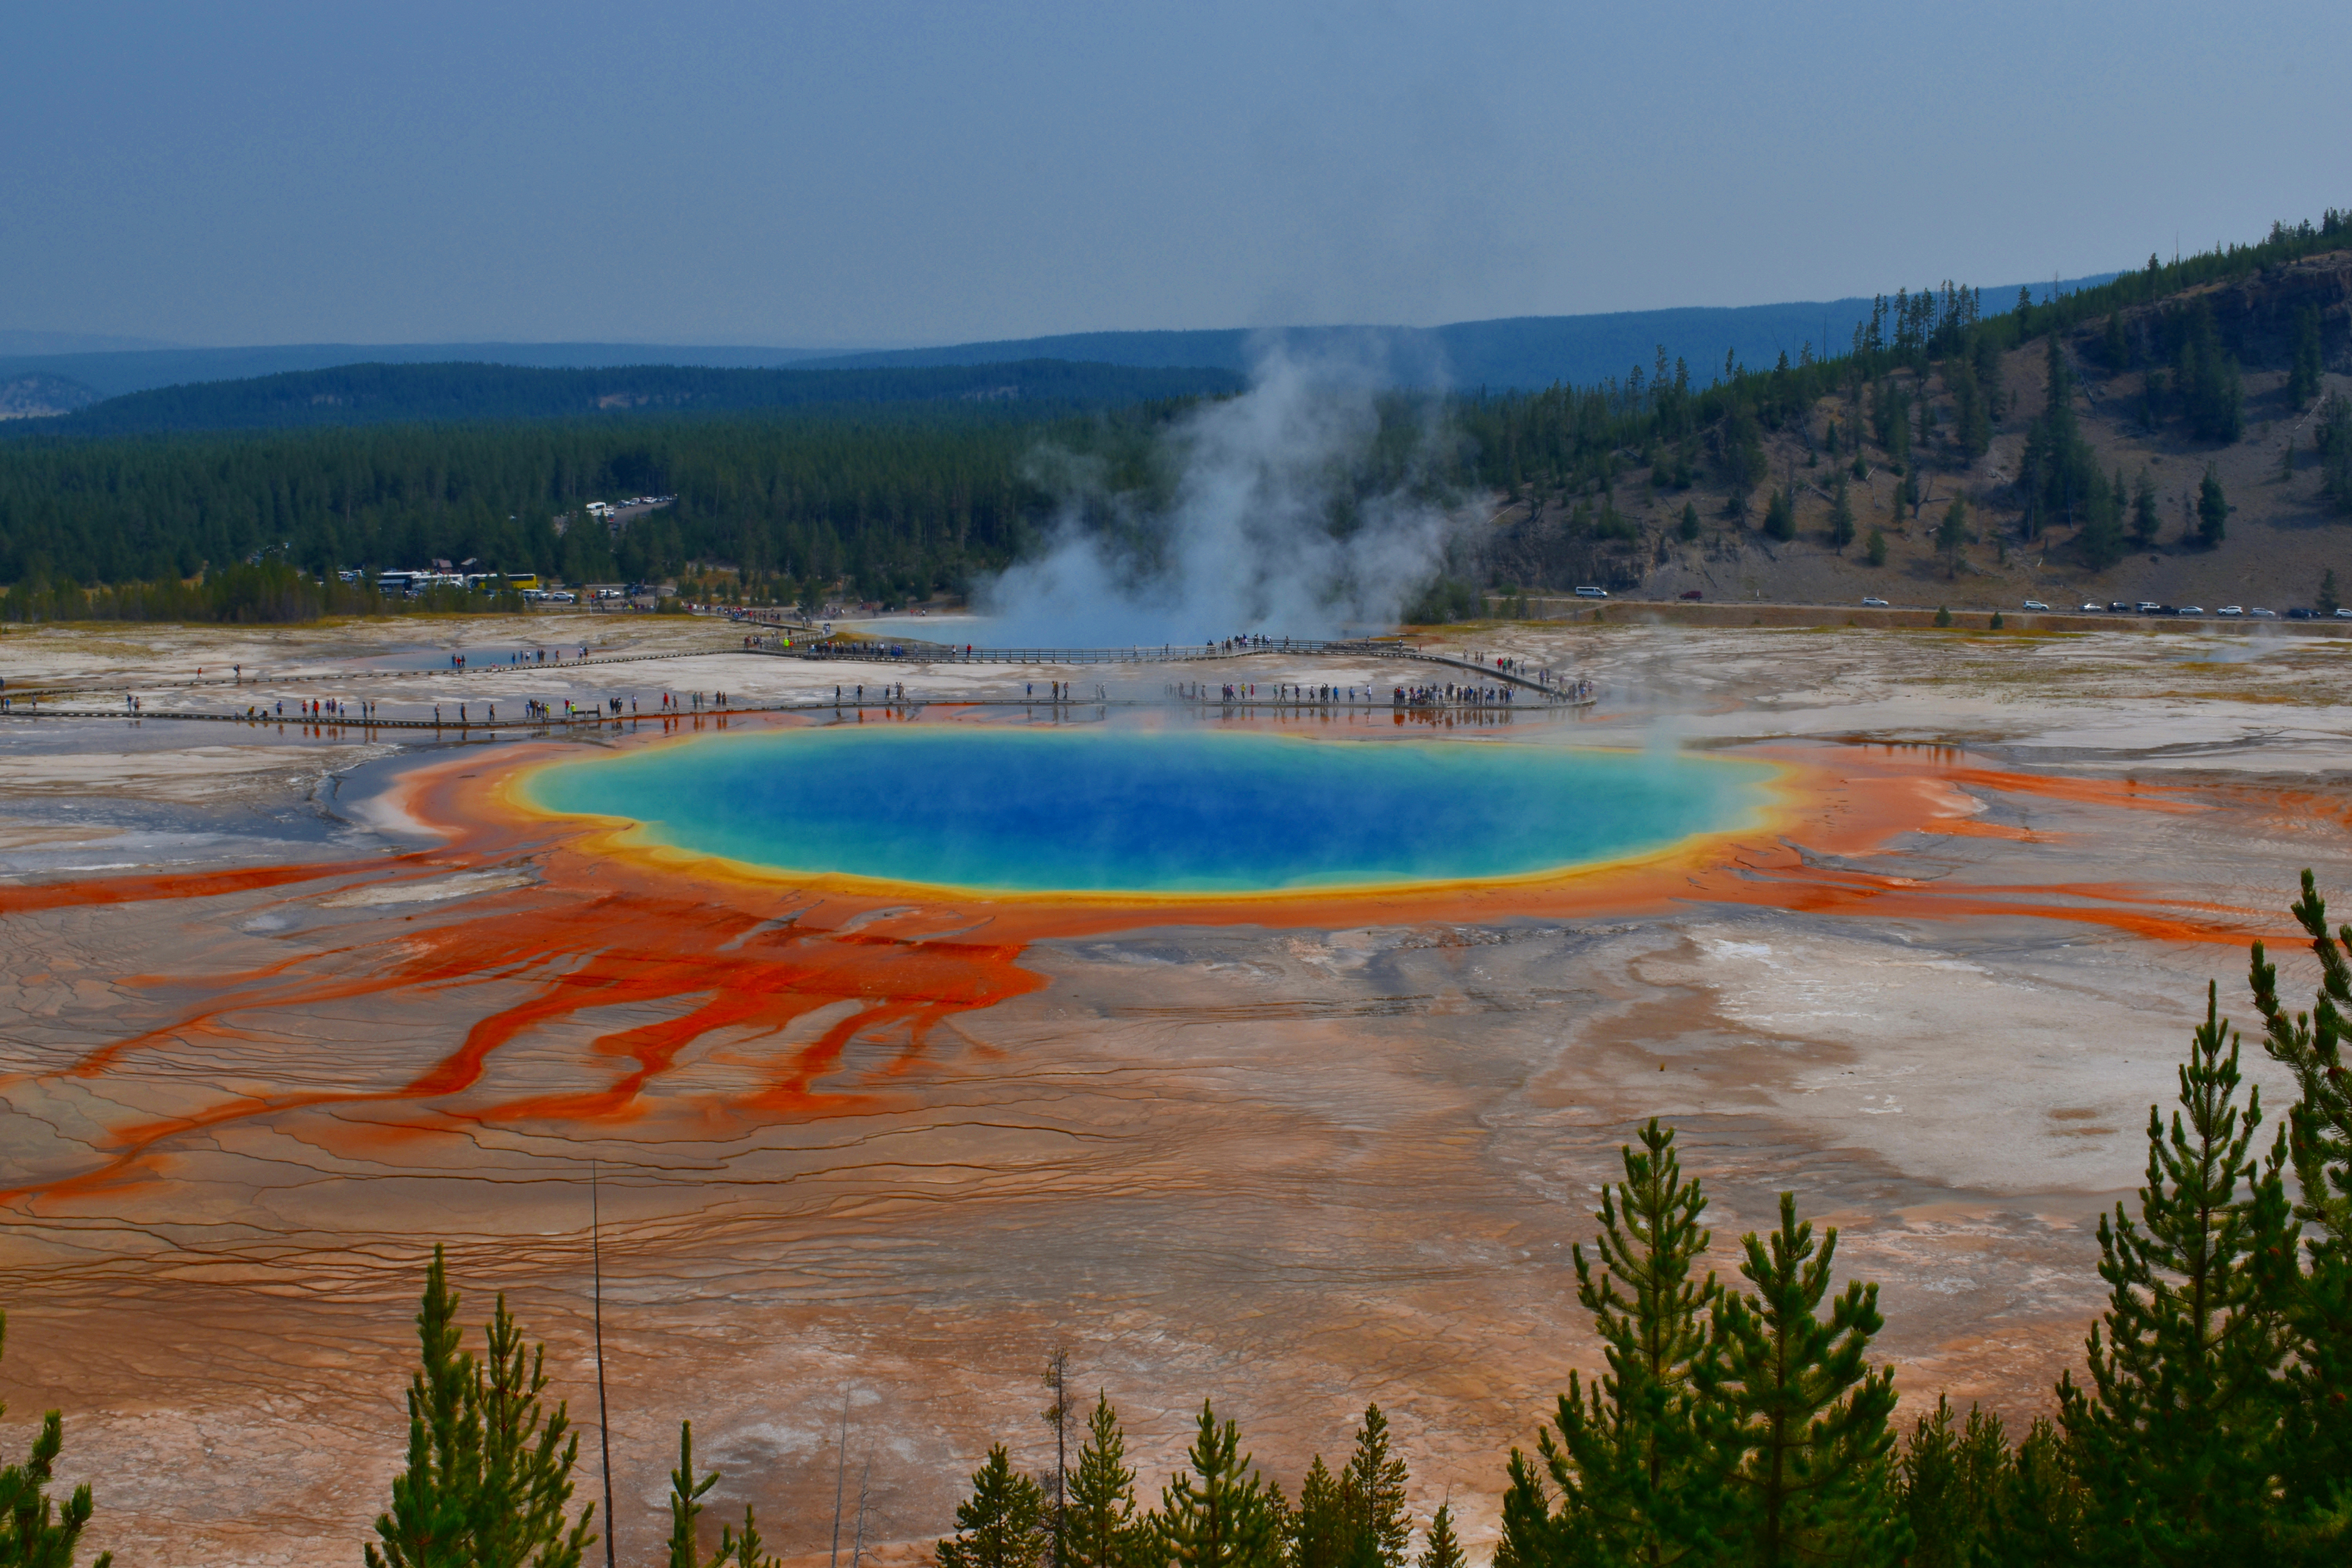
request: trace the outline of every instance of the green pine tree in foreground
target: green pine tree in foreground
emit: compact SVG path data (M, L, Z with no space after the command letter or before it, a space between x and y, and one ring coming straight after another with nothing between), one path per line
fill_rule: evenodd
M56 1461L62 1450L62 1414L54 1408L44 1413L41 1427L25 1460L0 1468L0 1563L9 1568L69 1568L94 1506L89 1484L79 1485L61 1506L47 1495ZM0 1310L0 1350L5 1350L6 1315ZM109 1568L113 1555L110 1552L98 1557L95 1568Z
M2321 984L2311 1012L2289 1015L2279 1003L2276 972L2259 940L2252 947L2249 984L2264 1024L2264 1048L2294 1073L2300 1093L2287 1118L2288 1151L2301 1197L2294 1212L2305 1226L2305 1264L2285 1300L2298 1353L2284 1375L2287 1400L2282 1439L2288 1533L2312 1549L2352 1544L2352 1071L2343 1059L2352 1003L2352 927L2330 934L2325 905L2307 869L2303 872L2302 898L2292 909L2321 964Z
M722 1478L717 1470L697 1477L690 1422L681 1422L678 1466L670 1472L671 1489L668 1499L672 1526L667 1545L667 1568L779 1568L781 1559L767 1552L752 1507L746 1505L741 1533L738 1535L730 1526L721 1526L719 1544L709 1559L699 1557L698 1516L706 1510L702 1500Z
M1995 1515L2011 1456L1999 1417L1971 1409L1964 1424L1957 1423L1949 1399L1940 1397L1932 1415L1919 1417L1896 1465L1896 1481L1907 1529L1916 1545L1908 1561L1921 1568L1944 1568L1989 1560L1996 1529Z
M690 1422L681 1422L678 1467L670 1472L671 1489L668 1500L671 1516L671 1530L667 1543L667 1568L704 1568L699 1561L698 1520L704 1508L701 1499L722 1479L716 1470L697 1479Z
M2263 1159L2254 1147L2262 1117L2258 1089L2239 1106L2239 1051L2210 984L2208 1012L2179 1076L2179 1105L2168 1124L2150 1107L2148 1168L2137 1224L2121 1205L2100 1224L2101 1275L2112 1288L2108 1308L2087 1342L2087 1388L2063 1375L2059 1388L2060 1413L2090 1504L2093 1538L2139 1561L2187 1564L2226 1560L2264 1533L2280 1463L2277 1379L2290 1347L2282 1310L2295 1239L2280 1172L2283 1147Z
M1741 1271L1753 1291L1725 1290L1715 1301L1709 1344L1696 1367L1703 1431L1713 1464L1731 1491L1723 1532L1747 1542L1748 1558L1764 1568L1811 1561L1874 1561L1893 1557L1902 1539L1889 1486L1890 1417L1895 1402L1891 1371L1868 1364L1868 1343L1885 1325L1876 1309L1877 1286L1850 1280L1823 1319L1816 1315L1830 1289L1838 1233L1832 1227L1817 1246L1810 1222L1798 1221L1794 1194L1783 1193L1779 1227L1767 1237L1744 1237Z
M393 1482L392 1507L375 1522L378 1541L364 1549L368 1568L578 1568L585 1547L598 1538L591 1531L592 1504L568 1530L564 1524L578 1444L562 1405L547 1413L540 1397L547 1384L543 1345L525 1354L520 1333L500 1296L488 1332L487 1354L480 1363L459 1348L462 1333L455 1319L460 1298L448 1289L443 1248L436 1245L418 1316L420 1364L408 1391L408 1466Z
M1062 1568L1129 1568L1143 1556L1147 1535L1134 1494L1135 1472L1126 1464L1124 1435L1108 1395L1101 1393L1089 1417L1087 1434L1072 1473L1064 1529Z
M1230 1420L1219 1425L1210 1402L1203 1401L1194 1442L1185 1454L1186 1469L1181 1469L1164 1489L1162 1505L1153 1521L1158 1545L1154 1560L1171 1568L1276 1568L1282 1562L1285 1508L1280 1494L1255 1471L1251 1457L1240 1453L1236 1425Z
M1346 1519L1346 1549L1343 1560L1351 1568L1402 1568L1408 1560L1412 1527L1408 1506L1409 1473L1404 1460L1391 1452L1387 1419L1376 1403L1368 1406L1355 1436L1352 1452L1339 1480L1339 1498Z
M1349 1514L1340 1486L1318 1454L1312 1458L1290 1521L1290 1544L1287 1558L1288 1568L1343 1568L1349 1557Z
M1432 1521L1423 1552L1417 1561L1417 1568L1467 1568L1467 1560L1454 1532L1449 1504L1442 1504Z
M1694 1368L1706 1343L1706 1316L1720 1292L1713 1275L1696 1276L1711 1235L1700 1223L1707 1203L1697 1182L1684 1180L1674 1147L1675 1133L1653 1120L1641 1134L1641 1148L1622 1151L1625 1179L1604 1192L1593 1256L1574 1248L1579 1302L1591 1313L1610 1371L1586 1387L1574 1373L1549 1429L1538 1435L1544 1472L1559 1500L1555 1511L1529 1505L1544 1494L1524 1456L1514 1450L1510 1466L1511 1492L1522 1504L1505 1517L1506 1542L1517 1561L1671 1563L1706 1553L1719 1517L1717 1480L1700 1448Z
M971 1497L956 1510L957 1534L936 1544L938 1568L1036 1568L1045 1559L1049 1542L1045 1492L1035 1480L1013 1469L1004 1445L992 1447L982 1468L971 1477Z

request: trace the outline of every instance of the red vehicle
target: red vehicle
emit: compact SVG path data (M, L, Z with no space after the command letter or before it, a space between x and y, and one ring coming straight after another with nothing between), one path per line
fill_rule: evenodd
M1680 595L1680 598L1686 601L1698 601L1703 599L1703 593L1699 590L1695 589L1685 591Z

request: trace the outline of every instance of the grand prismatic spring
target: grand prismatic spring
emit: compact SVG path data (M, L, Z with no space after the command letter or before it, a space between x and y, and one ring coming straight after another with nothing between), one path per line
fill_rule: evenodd
M625 824L637 842L781 872L1027 893L1219 894L1518 879L1663 849L1696 833L1748 824L1767 768L1675 755L1651 756L1530 744L1322 741L1301 735L1246 734L1189 725L1144 731L948 726L841 728L714 736L541 770L520 793L541 810Z
M551 1391L591 1421L589 1197L597 1178L620 1554L653 1551L678 1418L691 1415L721 1515L751 1501L789 1553L826 1551L845 1399L851 1483L871 1457L868 1539L902 1559L949 1527L958 1482L995 1439L1038 1463L1037 1370L1063 1344L1076 1386L1117 1399L1147 1489L1165 1479L1205 1394L1275 1473L1295 1477L1375 1398L1393 1419L1423 1515L1449 1492L1474 1545L1491 1537L1504 1457L1596 1353L1567 1265L1623 1142L1653 1113L1677 1122L1722 1254L1790 1188L1843 1236L1840 1268L1879 1282L1901 1394L2036 1415L2097 1307L2095 1217L2131 1189L2209 975L2231 1005L2252 936L2279 936L2298 869L2352 890L2343 775L2352 644L2331 637L2121 632L2068 637L1622 626L1493 626L1432 647L1477 666L1507 656L1591 681L1593 706L1390 710L1399 666L1329 654L1080 672L1083 702L1034 700L1065 668L898 662L889 700L856 699L865 669L749 655L727 628L670 616L600 627L592 659L509 664L543 624L8 635L0 668L48 713L0 723L0 892L11 992L1 1095L11 1418L64 1405L70 1475L104 1475L105 1542L130 1561L351 1561L398 1467L421 1259L444 1239L472 1322L500 1291L550 1350ZM1196 703L1171 694L1229 682L1378 690L1373 703ZM526 701L605 718L517 726Z

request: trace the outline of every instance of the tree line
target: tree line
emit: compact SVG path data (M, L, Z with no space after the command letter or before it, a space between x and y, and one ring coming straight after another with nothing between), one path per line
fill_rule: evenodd
M724 565L736 595L756 603L806 602L835 589L887 602L961 588L1032 547L1069 500L1055 476L1063 457L1093 470L1089 489L1136 502L1081 516L1087 525L1126 527L1171 492L1167 431L1193 400L1161 398L1083 411L1027 401L841 402L768 412L385 424L360 427L0 439L0 583L93 585L188 582L272 552L317 579L341 568L415 566L437 556L572 581L671 579L693 563ZM2042 336L2064 369L2060 336L2105 319L2100 355L2150 368L2140 415L2210 441L2232 440L2244 421L2241 370L2206 301L2175 295L2352 245L2352 216L2331 209L2318 224L2278 225L2265 240L2148 266L2092 289L1990 311L1977 291L1950 283L1881 300L1845 346L1806 344L1767 369L1727 359L1717 373L1669 356L1597 385L1453 397L1402 393L1382 401L1378 431L1339 488L1327 525L1344 537L1362 498L1407 486L1444 502L1497 489L1513 499L1565 503L1517 555L1529 572L1639 574L1643 531L1616 500L1626 486L1668 494L1718 485L1732 521L1748 520L1768 480L1767 436L1794 434L1810 468L1867 477L1866 443L1898 480L1894 508L1918 515L1929 497L1924 469L1980 458L2012 396L2001 384L2002 354ZM2072 527L2097 565L2155 515L2130 479L2099 472L2062 395L2042 416L2018 492L2029 539L2055 521ZM2333 411L2318 426L2323 494L2352 511L2352 437ZM2319 387L2320 323L2315 312L2294 323L2289 390L2306 406ZM614 531L583 516L586 500L675 494L676 504ZM1790 474L1761 500L1765 526L1792 537L1799 480ZM430 380L467 367L379 367ZM1429 605L1439 610L1468 595L1440 583ZM1680 533L1698 537L1698 510L1685 500ZM593 379L602 372L514 373Z
M471 422L585 417L620 424L643 414L955 402L1021 403L1036 417L1055 417L1080 410L1236 393L1243 378L1224 369L1151 368L1048 360L989 364L874 369L740 369L669 365L544 368L480 363L367 363L168 386L119 395L57 418L27 422L26 433L81 436L280 428L381 423Z
M328 617L422 614L520 614L529 607L519 591L492 584L479 591L436 585L415 595L381 593L372 581L312 577L281 560L263 560L207 573L193 582L174 579L89 587L43 575L0 591L0 622L102 621L220 624L303 624Z
M2308 870L2293 912L2321 967L2311 1007L2290 1008L2262 942L2252 944L2247 978L2262 1048L2293 1075L2297 1097L2268 1135L2259 1089L2242 1090L2241 1038L2220 1015L2215 986L2180 1067L2170 1117L2150 1106L2145 1185L2100 1221L2097 1237L2106 1302L2046 1414L2014 1439L1997 1415L1938 1404L1898 1434L1893 1370L1870 1353L1885 1325L1875 1283L1834 1280L1838 1231L1817 1232L1784 1192L1775 1226L1740 1238L1735 1280L1712 1270L1704 1185L1682 1171L1674 1131L1651 1121L1601 1197L1593 1245L1573 1248L1574 1296L1591 1320L1606 1370L1572 1376L1532 1442L1501 1465L1502 1525L1495 1568L1847 1564L2339 1564L2352 1555L2352 926L2333 927ZM1059 1354L1048 1365L1055 1464L1041 1477L1016 1470L1004 1442L991 1447L935 1556L940 1568L1465 1568L1448 1504L1433 1510L1415 1557L1410 1476L1377 1404L1367 1407L1337 1468L1315 1457L1292 1494L1252 1459L1234 1423L1204 1399L1180 1468L1151 1503L1139 1491L1115 1405L1098 1392L1071 1467L1065 1460L1074 1409ZM499 1298L478 1353L466 1349L442 1251L436 1247L417 1318L418 1360L406 1391L405 1459L363 1552L370 1568L577 1568L602 1529L593 1502L573 1510L580 1438L564 1403L548 1404L544 1359ZM94 1510L90 1487L49 1498L63 1425L49 1411L26 1458L0 1471L0 1562L67 1568ZM751 1508L711 1545L698 1519L719 1476L698 1468L685 1421L669 1501L669 1568L775 1568Z
M1154 435L1190 405L1179 401L1043 419L997 404L664 420L376 426L311 431L0 442L0 583L93 585L185 581L271 556L321 580L347 568L389 569L473 557L482 569L582 581L663 579L695 560L730 562L766 600L788 602L845 577L876 597L929 594L1008 560L1055 502L1032 458L1047 446L1082 454L1124 489L1145 489ZM675 495L675 502L614 530L584 514L584 502L643 493Z

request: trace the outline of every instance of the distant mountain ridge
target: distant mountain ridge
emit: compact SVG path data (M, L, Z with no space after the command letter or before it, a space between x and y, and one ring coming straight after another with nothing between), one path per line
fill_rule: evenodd
M1465 391L1539 389L1559 383L1591 384L1624 376L1637 364L1649 374L1662 344L1669 358L1685 359L1694 380L1702 385L1720 376L1727 351L1749 368L1769 367L1784 351L1794 361L1808 342L1817 356L1846 352L1856 324L1868 321L1874 300L1858 297L1835 300L1476 321L1428 328L1341 326L1086 333L833 356L805 362L810 368L941 365L1043 357L1139 366L1202 365L1244 373L1276 347L1297 355L1349 357L1382 370L1395 384ZM1985 310L2010 310L2023 286L2040 300L2110 280L2115 273L2034 285L1982 289Z
M286 373L365 363L395 364L474 363L539 368L588 368L657 364L741 369L774 368L810 361L816 351L777 347L691 346L596 342L518 343L494 342L410 344L327 343L219 348L184 348L86 353L0 353L0 380L42 373L80 382L107 398L177 384L249 379Z
M0 356L79 354L110 352L167 350L185 346L163 340L117 335L38 330L0 329Z
M160 432L315 428L336 426L616 418L667 414L700 415L964 404L999 405L1016 417L1239 392L1245 383L1238 372L1189 367L1141 367L1031 361L1007 364L820 370L647 366L576 369L506 366L475 363L349 365L232 381L181 384L129 394L48 417L19 417L0 427L0 435L113 436ZM29 376L0 385L43 389L54 412L59 401L58 378Z
M1727 350L1748 365L1769 365L1782 351L1795 358L1807 342L1817 353L1843 352L1874 301L1855 297L1833 300L1475 321L1433 327L1335 326L1094 332L845 353L795 348L576 342L536 343L314 344L79 353L9 353L12 343L45 334L0 332L0 381L37 374L68 378L108 398L173 384L235 380L354 364L477 363L550 369L663 365L726 368L872 369L953 366L1054 360L1150 368L1207 368L1246 374L1276 342L1299 353L1342 353L1381 366L1398 384L1496 390L1592 384L1653 364L1659 346L1686 361L1702 384L1719 374ZM2105 281L2116 274L2028 285L2036 300ZM1982 289L1988 311L2013 306L2020 284Z

